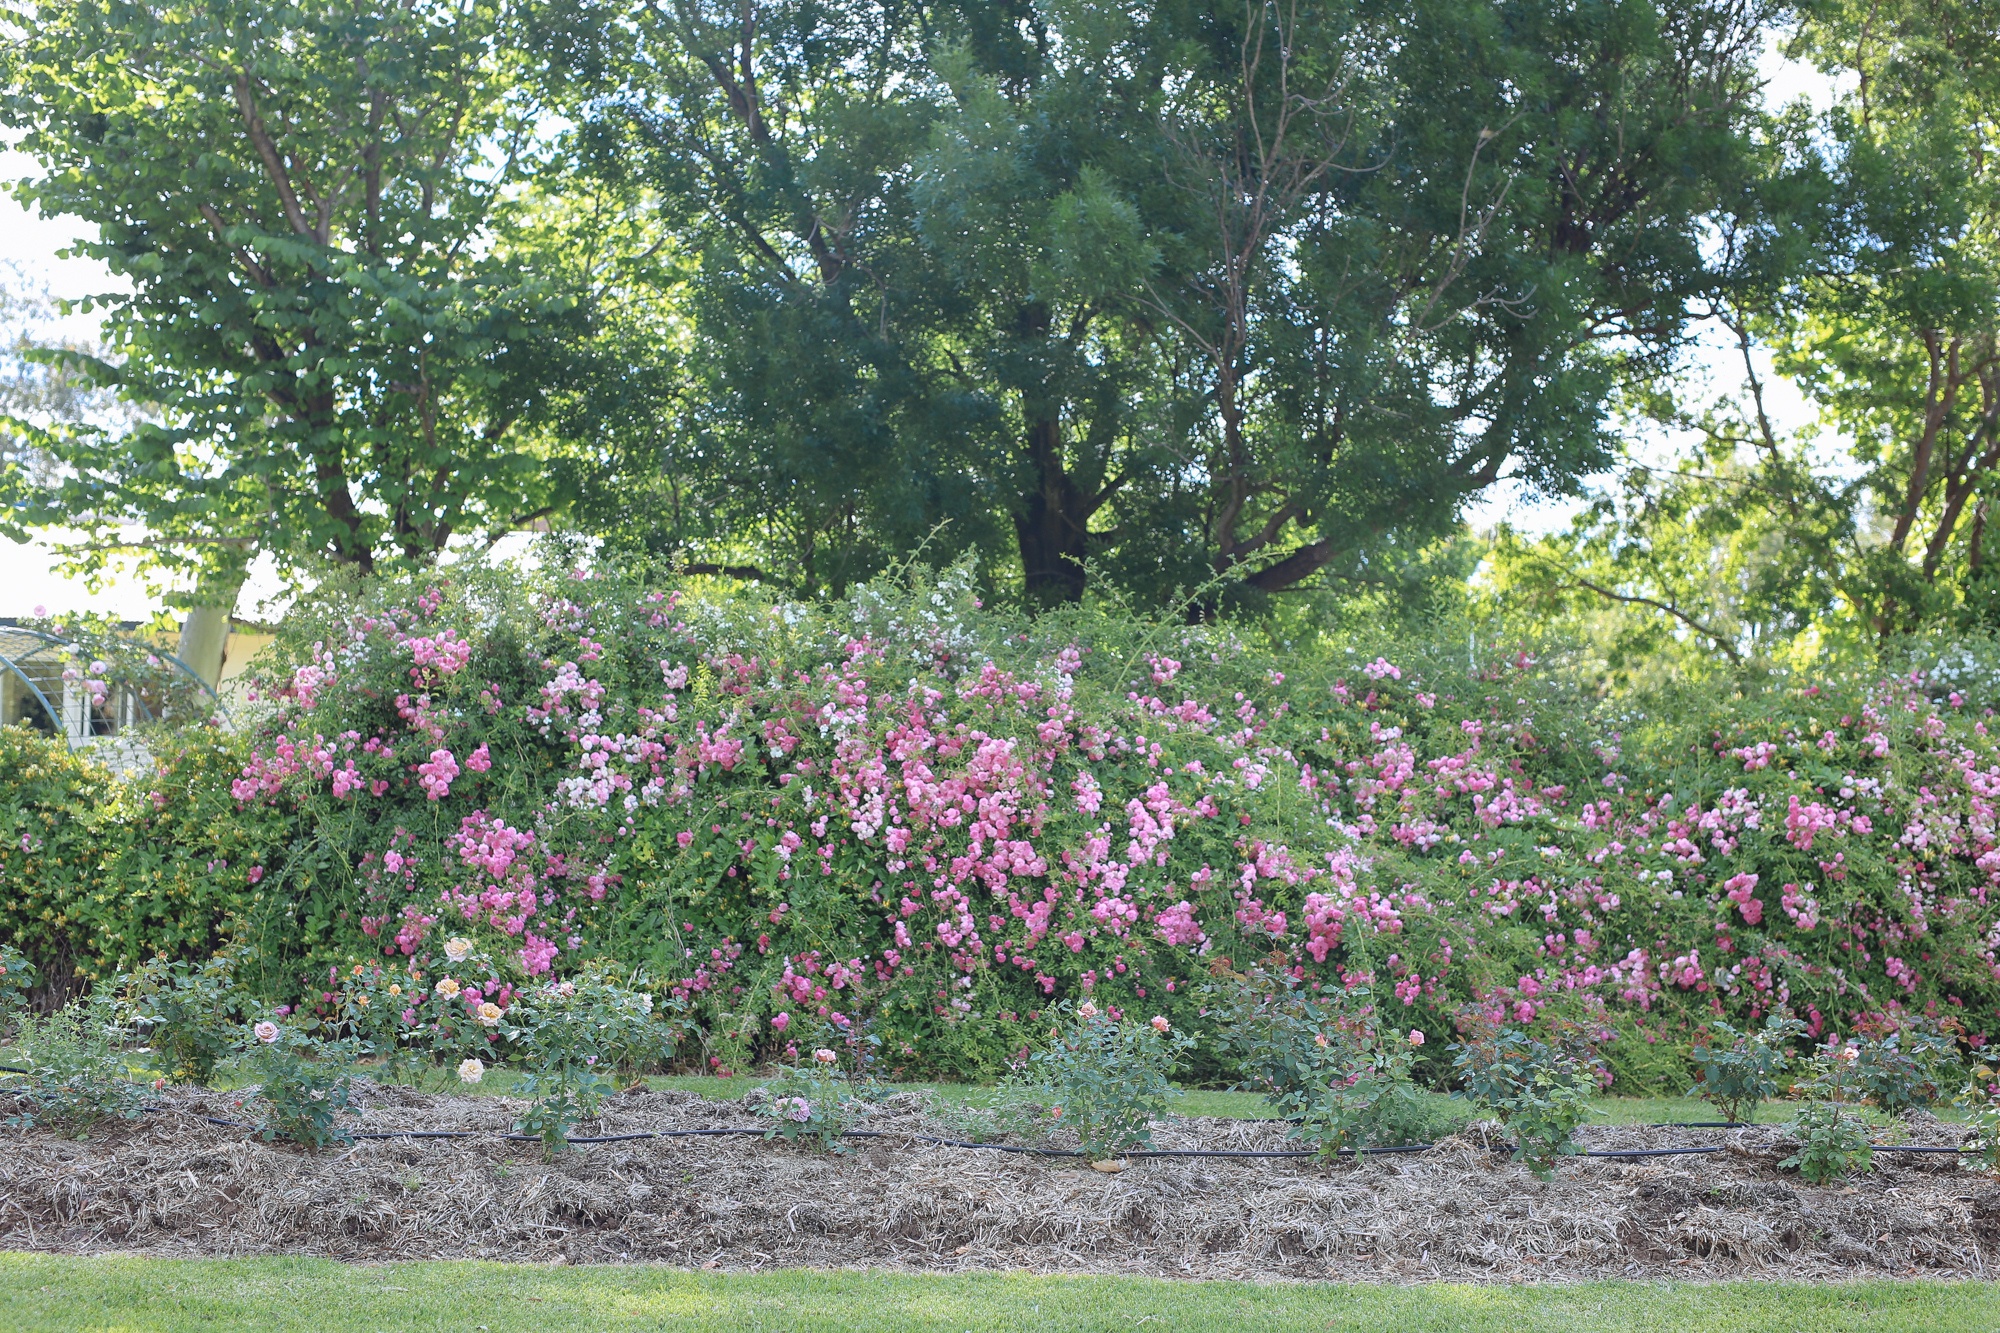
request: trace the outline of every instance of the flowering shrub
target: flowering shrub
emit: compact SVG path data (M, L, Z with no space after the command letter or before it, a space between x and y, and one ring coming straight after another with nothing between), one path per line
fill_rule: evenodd
M1779 1167L1798 1171L1803 1179L1813 1184L1826 1184L1873 1169L1869 1125L1843 1105L1833 1101L1811 1101L1799 1107L1785 1128L1797 1143L1796 1151L1780 1161Z
M398 968L375 962L328 969L325 988L307 995L301 1007L329 1037L350 1039L379 1062L376 1073L385 1080L446 1087L468 1059L483 1064L499 1055L499 1027L516 994L516 985L501 979L492 959L477 950L468 939L453 938L442 949L443 974L432 978L410 963Z
M1465 1040L1453 1046L1456 1070L1470 1099L1493 1112L1516 1137L1516 1156L1540 1178L1549 1179L1559 1158L1579 1152L1572 1135L1589 1113L1589 1097L1599 1089L1603 1071L1590 1052L1584 1029L1566 1026L1549 1034L1549 1040L1517 1027L1504 1027L1481 1013L1467 1016Z
M1963 1146L1980 1168L1990 1175L2000 1176L2000 1082L1996 1082L1995 1070L1983 1066L1976 1069L1964 1098L1968 1113L1966 1120L1968 1134Z
M1830 1040L1809 1058L1806 1077L1796 1084L1793 1092L1806 1098L1785 1127L1798 1144L1796 1151L1779 1163L1781 1168L1798 1170L1803 1178L1818 1185L1873 1169L1869 1124L1855 1111L1865 1093L1860 1068L1861 1042Z
M2000 1176L2000 1105L1989 1101L1978 1106L1968 1120L1969 1134L1965 1145L1971 1152L1976 1163L1989 1175Z
M295 1023L263 1018L241 1030L237 1046L247 1069L258 1082L254 1113L259 1117L256 1133L267 1141L286 1140L318 1152L350 1138L336 1117L353 1106L349 1067L359 1050L353 1041L324 1041Z
M1864 1098L1887 1113L1896 1114L1912 1108L1930 1106L1948 1097L1964 1076L1956 1039L1951 1031L1911 1023L1878 1039L1856 1039L1853 1066L1854 1084Z
M1123 1151L1149 1145L1152 1120L1165 1115L1172 1099L1179 1095L1170 1078L1192 1041L1160 1014L1146 1020L1100 1009L1088 1000L1076 1008L1073 1020L1062 1014L1048 1040L1009 1081L1012 1090L1032 1096L1047 1105L1053 1122L1077 1134L1079 1148L1093 1160L1116 1158Z
M1288 1115L1302 1115L1331 1082L1343 1081L1366 1060L1374 1035L1366 988L1315 989L1288 973L1254 968L1243 974L1226 972L1203 990L1220 1049L1243 1077L1236 1089L1262 1092L1269 1104Z
M1019 623L978 608L968 570L914 576L815 605L685 596L624 571L459 569L438 581L383 581L301 606L266 671L249 744L211 736L164 747L158 772L121 786L65 755L35 750L32 780L0 765L0 878L23 889L0 906L0 935L52 972L103 974L153 954L205 958L228 937L245 941L245 981L269 994L363 958L441 978L444 940L469 937L510 986L576 973L595 958L647 970L659 997L685 1000L715 1068L784 1057L786 1019L870 1025L887 1071L992 1072L1035 1038L1044 1011L1064 1001L1143 1011L1205 1036L1199 980L1219 960L1266 959L1304 984L1369 988L1386 1028L1444 1031L1465 1002L1489 1003L1529 1030L1589 996L1619 1035L1602 1054L1623 1078L1678 1081L1678 1050L1716 1017L1744 1027L1788 1007L1814 1036L1958 1014L1977 1048L2000 1001L2000 755L1983 704L1920 674L1751 685L1725 697L1588 700L1528 656L1484 660L1412 646L1263 645L1228 625L1153 624L1086 607Z
M841 1066L838 1052L829 1047L815 1048L808 1059L780 1068L776 1076L756 1089L755 1114L771 1122L765 1137L799 1141L813 1138L825 1149L839 1151L842 1137L874 1098Z
M1406 1145L1425 1142L1458 1129L1467 1117L1453 1114L1449 1102L1419 1087L1411 1076L1412 1066L1425 1038L1420 1029L1404 1034L1377 1033L1355 1062L1315 1089L1305 1106L1293 1135L1329 1154L1349 1147Z
M120 1022L115 998L106 992L79 999L50 1017L24 1016L13 1054L31 1070L27 1089L15 1093L20 1109L4 1123L13 1127L45 1126L82 1137L97 1122L112 1117L137 1118L143 1105L143 1090L130 1079L122 1047L128 1034Z
M121 979L127 1022L153 1050L156 1067L171 1081L209 1085L219 1062L230 1054L240 1030L241 995L235 984L233 959L222 954L200 966L156 957Z
M1769 1014L1762 1031L1740 1032L1722 1019L1710 1023L1711 1037L1694 1045L1695 1084L1686 1093L1712 1103L1727 1122L1748 1123L1754 1119L1757 1105L1778 1095L1781 1086L1778 1080L1791 1061L1790 1045L1806 1030L1804 1024L1784 1013Z
M1293 1135L1329 1152L1361 1144L1408 1144L1454 1128L1457 1121L1412 1079L1412 1068L1426 1040L1421 1030L1384 1032L1365 985L1314 989L1287 973L1254 968L1243 974L1224 972L1204 990L1219 1046L1244 1077L1238 1089L1262 1091L1268 1103L1298 1123Z
M655 1017L651 995L597 980L547 982L521 994L505 1012L494 1016L501 1034L518 1050L525 1070L521 1091L531 1102L514 1131L541 1137L548 1155L567 1149L569 1132L580 1120L595 1116L605 1096L616 1087L608 1075L620 1065L634 1066L658 1061L673 1046L674 1033Z

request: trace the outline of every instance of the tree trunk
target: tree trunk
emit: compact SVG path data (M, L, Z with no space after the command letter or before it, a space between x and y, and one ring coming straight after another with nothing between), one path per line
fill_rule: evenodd
M1064 467L1059 420L1051 417L1029 421L1027 428L1027 452L1034 483L1015 519L1027 601L1031 606L1043 607L1080 601L1085 587L1084 561L1088 553L1089 502Z
M238 570L219 574L205 574L197 586L194 605L189 607L183 620L176 656L213 691L219 684L230 621L245 576Z

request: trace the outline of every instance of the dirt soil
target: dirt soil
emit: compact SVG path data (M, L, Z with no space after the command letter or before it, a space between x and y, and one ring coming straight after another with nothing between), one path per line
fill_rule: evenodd
M0 1248L190 1256L307 1254L354 1260L453 1258L590 1263L649 1261L732 1270L793 1266L1143 1274L1201 1278L1562 1281L1615 1276L1822 1278L1920 1274L1955 1277L2000 1276L2000 1188L1950 1155L1878 1154L1876 1171L1839 1187L1810 1187L1774 1165L1790 1150L1775 1127L1733 1131L1595 1127L1578 1134L1591 1149L1724 1145L1722 1154L1630 1160L1570 1159L1547 1184L1487 1148L1479 1126L1432 1152L1330 1164L1307 1160L1135 1159L1122 1174L1097 1173L1079 1162L870 1139L839 1155L753 1138L662 1139L576 1148L548 1165L535 1144L495 1140L368 1140L318 1156L196 1118L240 1114L225 1094L167 1091L161 1112L101 1127L82 1142L38 1131L0 1130ZM355 1128L505 1129L518 1108L506 1099L445 1097L365 1084ZM751 1125L743 1107L680 1092L628 1092L609 1101L596 1133ZM1156 1129L1156 1147L1285 1148L1282 1124L1179 1118ZM914 1096L895 1096L869 1122L876 1130L941 1133ZM1954 1145L1961 1131L1919 1113L1910 1117L1908 1142Z

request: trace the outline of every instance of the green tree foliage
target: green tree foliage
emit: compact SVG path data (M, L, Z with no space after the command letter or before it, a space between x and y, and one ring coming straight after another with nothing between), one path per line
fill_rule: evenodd
M1743 372L1741 393L1711 402L1683 364L1634 409L1699 441L1666 465L1626 467L1567 534L1539 544L1502 540L1498 585L1536 615L1570 614L1595 624L1611 651L1614 675L1666 657L1747 659L1784 652L1808 631L1818 644L1865 646L1933 624L1990 625L1996 616L1988 532L2000 447L2000 191L1994 147L2000 120L2000 28L1990 7L1909 0L1884 6L1833 1L1805 6L1791 44L1840 90L1823 115L1796 106L1773 116L1765 133L1768 166L1730 241L1744 257L1738 282L1712 306L1713 325ZM1774 427L1761 345L1820 415L1813 428L1789 433Z
M1823 69L1850 77L1854 90L1827 118L1838 179L1829 260L1800 289L1797 315L1778 329L1779 361L1853 443L1854 460L1864 469L1855 500L1869 517L1853 555L1854 611L1879 635L1969 603L1972 613L1990 619L1993 601L1984 549L1992 487L2000 459L2000 170L1993 153L2000 134L2000 21L1992 6L1905 0L1898 4L1824 3L1808 8L1799 45Z
M27 432L60 424L89 421L130 422L135 405L118 402L88 376L62 362L62 352L101 356L104 350L85 340L61 336L51 329L57 312L52 298L17 265L0 266L0 418L25 423L25 427L0 425L0 467L15 469L32 484L47 485L55 479L55 461L33 446Z
M579 109L579 172L621 200L631 255L675 257L650 275L685 297L689 326L637 374L623 356L601 366L629 436L609 527L633 492L668 495L672 523L629 534L652 549L805 589L845 587L948 518L948 543L1003 554L1030 605L1075 600L1091 563L1149 600L1221 575L1256 594L1374 576L1385 555L1451 529L1466 502L1506 475L1559 491L1607 461L1606 395L1635 366L1656 362L1718 275L1699 238L1759 166L1746 135L1763 10L1738 6L1604 7L1282 0L1219 4L676 4L635 8L579 2L544 12L544 50Z
M1189 231L1206 249L1181 286L1182 324L1205 359L1207 519L1202 537L1217 571L1240 569L1252 588L1280 592L1321 570L1364 563L1387 530L1424 538L1449 530L1468 500L1507 475L1558 493L1609 458L1603 408L1613 386L1666 351L1694 303L1722 279L1697 239L1756 169L1744 130L1754 99L1749 68L1761 11L1735 6L1556 8L1449 4L1387 7L1254 4L1246 9L1234 49L1221 54L1215 86L1175 136L1195 157L1201 224Z
M210 598L229 603L249 558L266 551L287 568L322 559L368 571L384 558L430 558L454 536L497 533L553 511L567 493L540 422L539 373L572 305L510 241L514 197L542 159L541 108L524 95L513 5L497 0L380 6L324 0L288 4L82 2L8 8L10 39L0 51L0 118L42 170L16 193L43 213L78 216L97 233L78 248L107 265L128 289L102 298L107 340L120 359L70 358L130 399L156 404L159 418L128 429L44 432L37 443L59 463L60 484L38 488L16 470L7 476L10 534L36 522L80 524L87 535L73 553L86 564L131 543L124 525L141 524L146 558L204 579Z

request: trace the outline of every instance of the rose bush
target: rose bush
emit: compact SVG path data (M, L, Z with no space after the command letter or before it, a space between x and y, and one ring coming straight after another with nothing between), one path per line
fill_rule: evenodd
M218 780L222 741L99 803L141 843L74 887L31 888L74 905L126 875L148 893L170 876L201 889L161 915L244 940L271 978L315 977L365 958L442 977L447 939L471 938L516 989L610 958L688 1005L711 1069L783 1055L794 1018L870 1033L885 1072L994 1072L1034 1041L1064 1000L1164 1015L1179 1032L1208 1033L1200 986L1213 969L1262 963L1311 988L1369 987L1385 1027L1449 1032L1467 1002L1529 1028L1584 1005L1619 1038L1602 1051L1613 1072L1685 1085L1684 1043L1715 1017L1748 1024L1788 1005L1811 1035L1957 1015L1977 1048L2000 999L2000 760L1986 706L1913 673L1764 681L1693 697L1595 702L1524 653L1494 659L1418 646L1268 643L1225 625L1161 624L1089 607L1020 621L979 608L967 569L876 583L843 600L806 605L670 591L631 571L474 569L323 596L294 613L262 684L253 735ZM63 835L32 815L9 822L0 858ZM48 917L10 906L0 939L36 940ZM195 929L147 915L164 938Z

